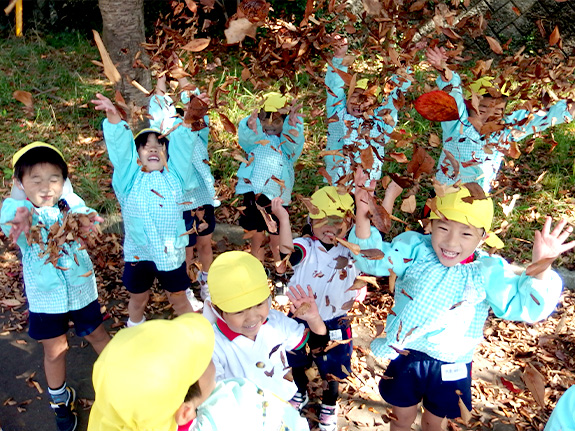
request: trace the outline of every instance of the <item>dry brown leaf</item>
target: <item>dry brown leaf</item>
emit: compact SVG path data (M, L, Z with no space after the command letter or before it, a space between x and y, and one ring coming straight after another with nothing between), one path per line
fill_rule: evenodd
M545 408L545 379L543 376L532 364L528 363L523 373L522 378L537 404L543 408Z
M110 82L115 85L121 80L121 76L117 69L113 63L105 46L99 34L96 30L92 30L96 44L100 54L104 68L104 73Z
M345 247L349 249L353 254L357 255L359 254L361 250L359 245L351 243L341 238L338 237L335 239Z

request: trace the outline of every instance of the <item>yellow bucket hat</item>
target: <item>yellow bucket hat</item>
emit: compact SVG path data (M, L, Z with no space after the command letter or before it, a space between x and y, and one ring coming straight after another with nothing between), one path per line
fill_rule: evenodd
M243 251L230 251L221 254L214 260L208 272L208 285L212 303L224 312L233 313L258 305L270 296L270 290L265 270L261 262L255 256Z
M344 217L346 213L354 210L354 200L349 193L339 194L337 188L332 186L326 186L316 191L311 198L311 203L320 211L316 214L309 213L309 217L312 219L322 219L331 216Z
M29 151L34 148L43 147L48 148L54 151L65 161L64 157L60 150L53 146L43 142L37 141L27 145L19 150L13 155L12 162L12 166L14 167L18 161L23 155Z
M496 248L503 248L504 244L494 233L490 231L494 212L492 199L489 196L484 199L465 199L471 197L471 191L463 184L457 192L449 193L442 197L434 197L437 214L433 209L430 215L429 219L446 219L484 229L487 236L485 242L488 246Z
M88 427L88 431L175 431L177 427L174 415L183 402L190 386L196 382L208 367L213 353L214 343L214 334L212 326L203 316L193 313L188 313L170 321L166 320L153 320L131 328L123 329L111 340L95 363L93 373L93 381L96 397L91 410Z
M264 101L263 108L265 112L276 112L285 107L287 103L287 98L281 94L277 92L271 92L264 95Z

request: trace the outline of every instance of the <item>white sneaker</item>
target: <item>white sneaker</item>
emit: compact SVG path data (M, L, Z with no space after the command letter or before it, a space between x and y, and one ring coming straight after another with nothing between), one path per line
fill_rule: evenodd
M197 280L200 285L200 294L201 298L203 301L210 300L210 295L208 286L207 281L207 277L204 276L202 271L200 271L198 275Z
M336 406L332 406L321 404L321 408L319 418L319 429L322 431L337 431L338 409L337 404Z
M202 301L198 300L195 296L192 290L193 289L188 288L187 290L186 288L186 294L187 298L191 305L194 312L198 312L202 310L204 305Z

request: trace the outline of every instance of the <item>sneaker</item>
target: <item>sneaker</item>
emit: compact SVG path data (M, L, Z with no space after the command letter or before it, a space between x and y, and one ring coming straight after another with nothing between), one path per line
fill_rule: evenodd
M195 296L192 290L193 289L188 288L187 290L186 288L186 294L187 298L191 305L194 312L198 312L202 310L204 305L202 301L198 300Z
M303 408L307 405L309 401L309 397L306 391L303 395L301 392L296 392L296 393L293 397L289 402L298 412L301 412Z
M319 418L319 429L322 431L337 431L337 427L338 411L337 406L331 406L323 404L322 403Z
M66 387L68 394L68 401L59 403L50 402L51 408L54 410L56 418L56 423L59 431L75 431L77 427L77 415L75 408L76 393L74 389L70 387Z
M200 294L201 298L203 301L208 300L210 299L210 295L208 286L207 281L207 277L204 277L203 273L201 270L198 275L197 280L199 282L200 286Z

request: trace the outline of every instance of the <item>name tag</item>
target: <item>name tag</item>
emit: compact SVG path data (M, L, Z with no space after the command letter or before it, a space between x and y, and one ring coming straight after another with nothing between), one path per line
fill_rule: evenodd
M339 341L343 340L342 334L342 330L341 329L338 329L334 330L330 330L329 333L330 340L337 340Z
M462 363L457 363L453 364L445 364L441 366L441 373L443 381L455 381L467 378L468 373L466 364Z

